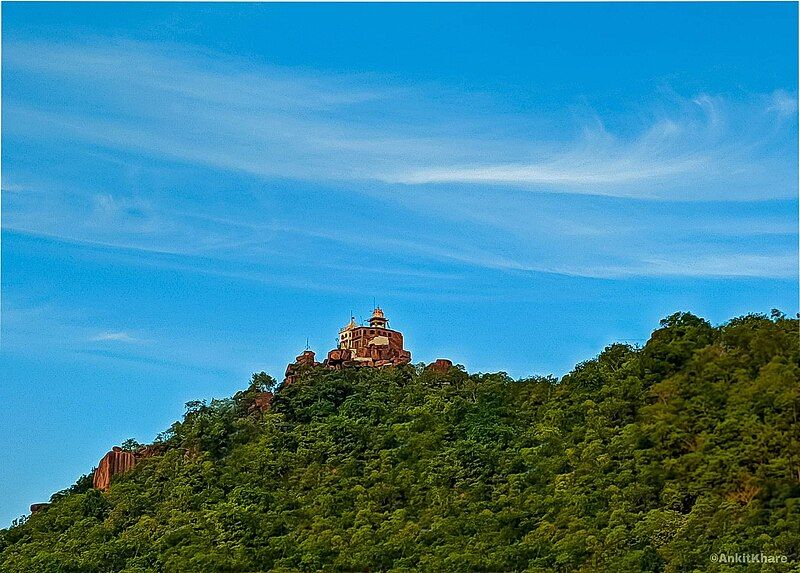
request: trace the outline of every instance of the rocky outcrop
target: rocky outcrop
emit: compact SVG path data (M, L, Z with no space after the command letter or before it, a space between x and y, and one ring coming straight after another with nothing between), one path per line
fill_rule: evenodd
M306 350L297 356L295 362L288 364L285 374L284 384L290 384L294 382L298 379L300 373L303 369L319 365L315 358L315 353L310 350Z
M252 414L259 413L264 413L269 410L274 396L272 392L260 392L254 396L253 402L248 409L248 413Z
M93 487L102 491L107 491L109 487L111 478L116 475L130 471L136 465L136 458L132 452L123 451L120 447L115 446L103 457L93 475Z
M425 369L440 373L445 373L450 370L454 366L451 360L445 359L438 359L431 363Z
M339 368L345 365L353 363L353 352L349 349L334 349L329 352L326 360L325 361L325 365L332 368Z
M51 504L49 503L35 503L30 505L30 510L31 514L34 514L45 510L49 508Z
M395 366L410 362L411 356L409 352L392 346L381 337L377 337L364 347L356 349L348 349L338 348L330 351L327 358L322 364L328 368L337 369L348 367L372 367Z
M116 475L127 472L134 468L139 460L146 458L163 455L166 450L166 444L157 443L144 446L138 449L134 452L123 451L120 447L116 446L103 457L93 475L93 487L102 491L107 491L109 487L111 478Z

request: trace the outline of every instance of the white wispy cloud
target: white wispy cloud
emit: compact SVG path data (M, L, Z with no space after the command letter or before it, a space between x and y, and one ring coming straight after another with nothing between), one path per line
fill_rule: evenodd
M92 84L93 115L77 112L75 106L43 110L9 99L4 109L10 132L36 132L76 139L115 149L124 149L266 177L337 181L372 181L413 186L435 184L522 186L531 190L675 200L718 199L758 199L795 196L796 167L793 161L795 96L781 91L737 103L704 94L688 98L676 98L656 110L637 110L639 127L623 135L609 131L595 114L585 121L560 115L533 124L530 117L493 113L490 106L444 106L436 87L394 86L383 78L368 76L343 76L253 65L215 55L129 42L70 44L7 42L3 63L13 72L39 76L68 85Z
M797 114L798 108L798 100L796 95L791 95L784 90L777 90L768 96L769 105L768 108L770 111L774 111L785 117L792 118Z
M130 333L125 331L106 331L92 336L90 340L94 342L108 342L106 341L114 342L137 343L145 342L144 340L138 337L134 336Z
M663 161L646 160L638 150L624 147L610 149L600 145L583 145L541 162L474 166L454 166L429 169L406 174L397 182L411 184L440 183L482 183L548 186L552 189L570 188L575 189L589 189L598 194L620 195L620 191L612 189L605 192L597 186L606 187L657 180L695 172L711 161L700 153L685 158L671 157ZM646 188L630 194L651 196Z
M491 100L470 106L472 95L460 93L452 106L438 86L399 86L373 76L339 76L255 65L178 48L134 43L65 44L6 42L4 60L10 78L36 78L63 96L42 102L9 95L4 102L4 133L80 151L115 172L133 173L120 190L84 177L77 186L24 174L8 161L3 189L26 189L8 195L3 228L102 249L116 249L117 256L150 261L152 265L292 287L351 292L354 277L367 274L401 293L438 290L469 277L469 268L506 273L542 272L601 278L641 276L793 277L796 265L796 218L782 210L796 197L796 101L793 95L781 90L733 101L703 93L689 98L666 92L661 101L610 123L628 127L614 131L592 110L567 111L546 119L494 112ZM225 189L190 172L223 170L233 183ZM261 180L254 190L236 191L237 177ZM313 188L297 189L279 181L323 182ZM768 235L776 237L769 246L755 238ZM321 271L312 278L304 261Z
M798 273L798 259L795 253L785 252L771 255L750 253L744 253L690 257L677 255L662 259L652 259L643 261L644 267L640 274L662 276L666 275L694 277L755 277L789 279L796 278Z
M12 347L16 350L20 349L17 345L39 345L63 348L97 348L93 343L112 343L135 344L145 348L150 340L137 331L102 329L90 324L92 316L102 312L94 309L57 306L51 302L43 304L14 295L3 310L2 326L5 337L4 348Z

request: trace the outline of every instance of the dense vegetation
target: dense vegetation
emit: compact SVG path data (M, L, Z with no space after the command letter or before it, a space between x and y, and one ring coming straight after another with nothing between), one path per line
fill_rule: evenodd
M0 532L0 570L7 572L80 572L429 571L433 572L512 571L797 571L800 558L800 356L797 321L773 311L773 316L748 315L716 328L689 313L667 317L643 348L614 344L558 381L552 378L511 379L505 374L470 374L456 368L442 374L418 367L337 371L310 369L299 382L279 391L268 414L252 413L253 396L270 378L256 375L250 388L227 400L188 404L186 416L159 439L169 447L164 455L144 460L135 470L114 480L108 494L92 490L85 478L55 497L52 507ZM710 562L712 553L785 554L794 565L726 565Z

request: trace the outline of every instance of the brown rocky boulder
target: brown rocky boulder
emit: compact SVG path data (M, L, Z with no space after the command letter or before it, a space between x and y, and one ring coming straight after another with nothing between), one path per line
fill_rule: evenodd
M338 370L352 363L353 357L353 352L349 349L343 349L337 348L329 352L327 358L323 363L326 367Z
M285 374L284 383L287 385L295 382L299 379L299 375L302 369L315 366L319 364L315 359L315 353L309 350L305 350L301 354L297 356L295 362L288 364Z
M452 360L444 359L437 359L436 361L427 366L427 369L436 372L441 373L445 373L450 370L453 366Z
M265 413L269 410L274 396L272 392L260 392L254 396L253 402L248 409L249 413Z

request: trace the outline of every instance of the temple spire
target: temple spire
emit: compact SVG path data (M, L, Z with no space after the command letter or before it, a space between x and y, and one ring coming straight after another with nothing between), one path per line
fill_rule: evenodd
M370 319L369 318L369 323L370 327L377 328L386 328L388 322L384 315L383 311L380 307L376 306Z

